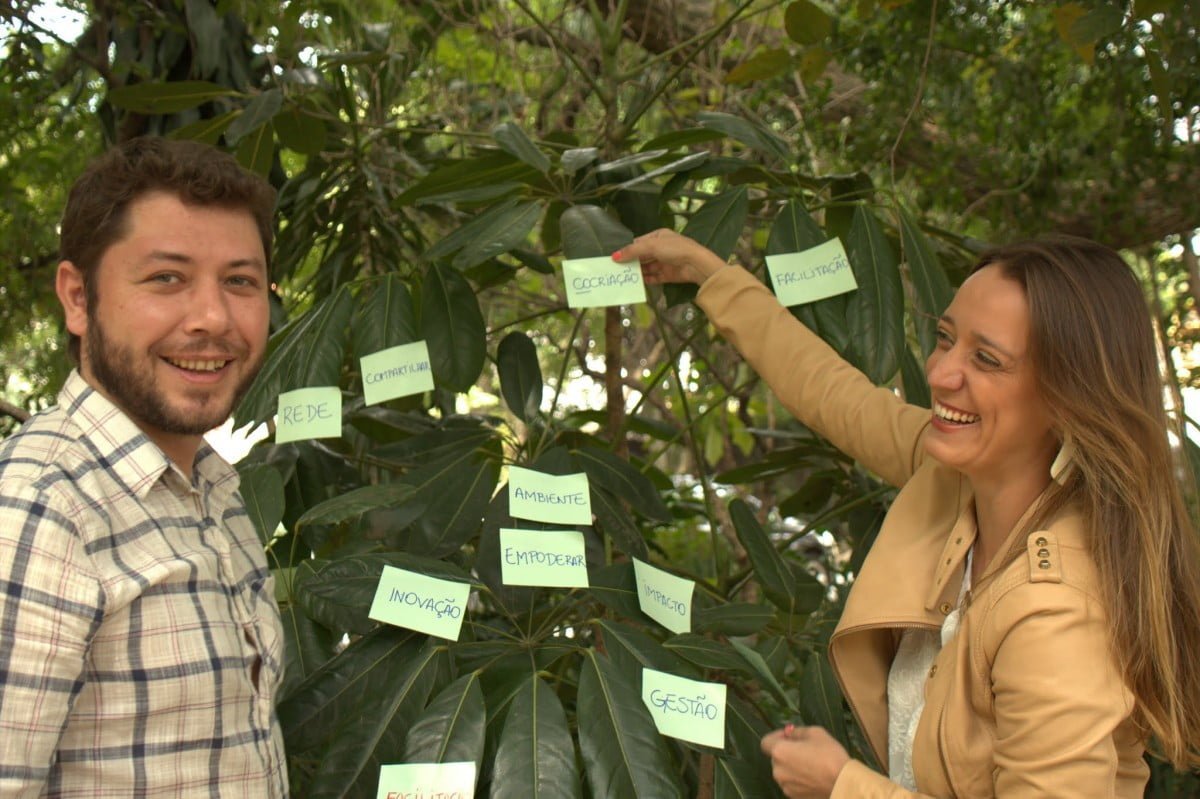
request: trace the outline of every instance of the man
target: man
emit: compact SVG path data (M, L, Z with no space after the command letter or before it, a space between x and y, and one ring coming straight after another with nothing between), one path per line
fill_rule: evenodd
M261 366L268 330L268 293L274 192L266 182L242 170L232 158L205 145L148 138L131 141L100 158L72 187L64 216L56 283L76 364L53 408L35 416L0 447L0 797L281 797L287 794L286 767L273 701L283 662L281 628L264 552L237 492L237 473L203 442L203 433L224 421Z

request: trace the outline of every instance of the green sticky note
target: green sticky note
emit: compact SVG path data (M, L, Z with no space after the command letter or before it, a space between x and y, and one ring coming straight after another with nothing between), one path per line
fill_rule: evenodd
M592 521L588 480L585 473L558 476L546 474L512 465L509 470L509 512L513 517L550 523L591 525Z
M425 340L397 346L364 356L360 360L364 399L368 406L395 398L433 390L434 386L428 349Z
M470 584L435 578L395 567L385 566L378 585L368 617L374 620L455 641L458 640L470 590Z
M507 585L555 587L585 587L589 586L583 533L576 530L529 530L500 528L502 582Z
M725 743L726 689L724 684L695 681L644 667L642 674L642 700L649 711L660 734L723 750Z
M386 765L381 766L377 799L473 799L476 779L476 767L473 761L461 762L431 763Z
M644 613L671 631L678 634L690 632L692 600L695 585L693 581L678 577L633 557L639 605Z
M277 411L275 442L279 443L316 438L340 438L342 431L342 396L338 387L314 387L295 390L279 394Z
M802 252L766 256L767 265L777 298L785 306L799 305L855 290L857 286L851 266L840 239L836 238Z
M646 290L640 266L637 262L623 264L615 262L609 257L594 257L590 258L563 260L562 264L569 308L577 308L613 306L646 302Z

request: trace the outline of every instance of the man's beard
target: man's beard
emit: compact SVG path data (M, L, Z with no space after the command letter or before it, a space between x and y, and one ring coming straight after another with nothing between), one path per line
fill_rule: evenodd
M199 409L180 410L172 407L167 397L157 387L152 367L143 366L132 350L108 340L94 313L89 313L89 323L85 335L89 365L94 378L112 400L136 423L172 434L185 435L201 435L223 423L249 388L261 365L261 360L253 365L236 388L228 405L213 405L214 398L206 392L197 394L202 404Z

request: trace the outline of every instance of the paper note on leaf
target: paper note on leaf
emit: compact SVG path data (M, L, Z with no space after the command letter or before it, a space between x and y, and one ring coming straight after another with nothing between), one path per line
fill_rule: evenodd
M556 587L585 587L589 585L586 561L584 535L576 530L529 530L500 528L500 541L502 580L505 585Z
M678 577L633 557L638 598L642 611L672 632L679 634L691 632L691 621L692 599L695 586L693 581Z
M725 741L726 688L724 684L695 681L644 667L642 674L642 700L649 711L659 732L664 735L723 750Z
M434 386L428 349L425 340L397 346L364 356L360 360L364 399L368 406L395 398L433 390Z
M368 615L370 619L436 636L454 641L458 640L470 590L470 584L435 578L414 572L385 565Z
M569 307L576 308L613 306L646 302L646 290L639 263L618 263L606 256L563 261L563 273Z
M509 468L509 512L513 517L550 523L591 525L592 519L588 479L585 473L558 476L514 466Z
M386 765L381 767L377 799L432 799L437 796L446 799L473 799L476 776L476 766L474 762L456 762Z
M316 438L340 438L342 431L342 399L340 389L336 387L312 387L287 392L279 395L276 422L275 443L279 443Z
M853 272L841 241L836 238L802 252L766 256L766 261L776 296L783 305L790 306L811 302L851 291L857 288Z

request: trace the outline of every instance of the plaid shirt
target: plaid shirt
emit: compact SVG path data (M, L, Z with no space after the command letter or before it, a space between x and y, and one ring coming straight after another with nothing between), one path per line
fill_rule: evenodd
M200 449L190 482L122 412L73 372L61 391L58 406L37 415L0 447L0 797L282 797L287 795L286 767L274 700L282 669L282 631L263 548L237 491L237 473L206 445Z

